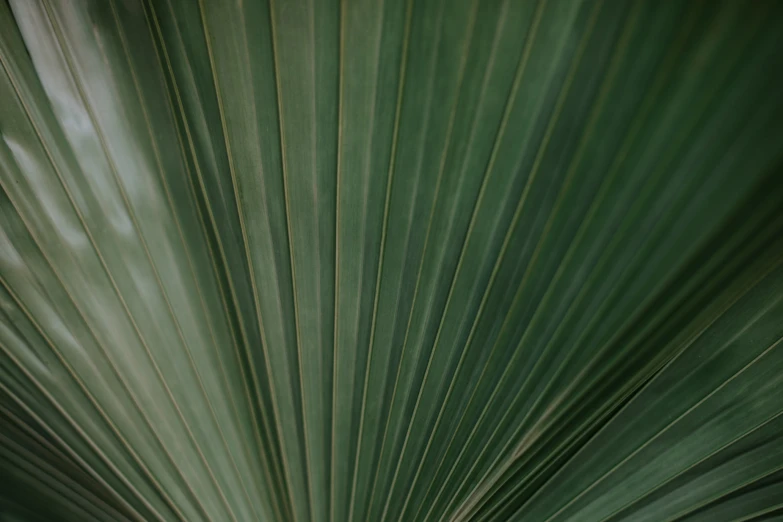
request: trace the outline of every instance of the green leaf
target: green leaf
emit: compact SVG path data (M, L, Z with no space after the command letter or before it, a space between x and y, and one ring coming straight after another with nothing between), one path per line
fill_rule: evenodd
M0 517L13 520L516 521L773 520L783 512L783 124L782 9L775 2L566 0L342 1L9 0L0 5Z

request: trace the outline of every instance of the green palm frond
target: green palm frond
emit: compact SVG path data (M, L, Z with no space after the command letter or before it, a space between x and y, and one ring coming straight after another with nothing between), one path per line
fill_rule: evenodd
M6 0L0 8L0 520L295 521L299 522L775 520L783 517L783 9L777 2L612 0Z

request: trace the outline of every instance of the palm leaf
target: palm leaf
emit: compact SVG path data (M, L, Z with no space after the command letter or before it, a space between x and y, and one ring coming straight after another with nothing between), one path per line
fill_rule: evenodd
M239 1L0 1L0 470L0 518L31 520L510 521L770 520L783 516L783 175L783 77L779 51L783 11L775 2L567 0Z

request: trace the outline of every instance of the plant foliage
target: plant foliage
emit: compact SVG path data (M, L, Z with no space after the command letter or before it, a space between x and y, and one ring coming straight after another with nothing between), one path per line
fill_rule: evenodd
M783 518L783 4L773 1L693 0L2 0L0 15L0 520L67 520L401 522L416 521L727 521Z

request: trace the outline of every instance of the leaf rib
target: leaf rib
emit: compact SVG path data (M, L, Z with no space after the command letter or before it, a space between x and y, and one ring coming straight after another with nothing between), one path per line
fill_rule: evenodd
M352 484L349 499L349 520L353 519L354 502L357 482L359 460L361 453L365 413L370 372L373 356L378 305L380 296L380 288L383 270L384 253L388 229L388 220L391 196L393 185L400 119L404 90L409 43L412 14L413 0L406 0L406 6L405 25L400 63L400 70L392 141L388 171L382 223L382 230L376 281L375 285L368 352L362 391L362 399L359 414L358 443L352 471Z
M95 251L108 278L111 280L110 274L90 232L87 228L81 212L76 205L70 190L65 183L57 165L37 125L31 115L30 110L20 92L17 84L11 75L2 53L0 53L0 60L5 71L14 88L17 97L20 103L23 107L30 123L33 128L40 143L46 154L48 159L81 223ZM172 465L181 475L181 471L176 465L173 459L157 436L156 437ZM196 498L190 486L184 479L184 475L181 476L192 496ZM8 196L10 201L10 195L1 180L0 185L2 189ZM25 225L32 237L36 237L32 234L32 230L25 222ZM21 219L24 218L15 205L14 206ZM148 420L146 421L154 435L156 432L152 428ZM55 273L57 273L52 263L48 261L50 266ZM196 503L202 511L204 508L200 503ZM100 347L104 345L95 338ZM40 246L40 242L36 241L43 254L43 251ZM140 412L144 411L139 408ZM58 279L62 280L58 275Z
M70 75L76 86L85 108L89 115L92 125L96 131L103 150L128 213L138 234L140 242L150 265L165 302L177 328L178 334L188 356L191 366L195 371L195 366L191 355L178 324L176 318L143 234L123 186L119 178L116 167L106 143L106 139L90 105L89 99L79 78L75 71L70 50L59 25L52 13L47 0L44 4L46 13L64 57ZM112 276L108 276L143 346L155 369L156 373L188 434L189 438L206 469L210 479L216 489L227 512L234 522L238 522L235 515L196 438L179 405L169 387L150 349L118 288ZM202 385L202 392L206 394ZM95 247L98 253L97 243Z
M227 153L229 167L241 230L253 297L259 331L261 337L263 353L268 373L270 365L266 335L261 315L259 295L254 272L252 257L249 248L249 244L233 160L223 105L212 47L209 35L203 0L199 0L199 4L212 73L219 108L222 130ZM270 392L272 400L274 422L281 445L284 439L278 419L280 415L278 409L276 394L271 375L267 375L270 383ZM294 505L290 474L290 466L284 450L281 454L284 479L287 485L287 490L292 510ZM257 392L261 393L255 366L252 361L252 356L248 351L247 355ZM245 53L245 59L249 60L247 56L248 46L244 45ZM253 114L256 110L255 102L253 102ZM245 38L245 29L243 25L242 33ZM259 406L262 402L259 395Z
M195 198L197 191L202 195L219 255L224 266L229 266L221 236L208 194L196 153L196 149L179 90L154 6L150 4L151 13L162 49L182 120L199 186L197 190L193 183L189 168L186 161L185 166L188 171L188 185ZM268 484L273 485L277 483L271 477L272 473L279 477L280 472L273 457L265 453L251 391L248 384L249 380L256 383L255 377L248 378L246 365L242 363L241 351L234 327L223 287L218 283L218 291L230 331L236 358L242 373L242 387L248 402L252 423L252 428L259 453L262 469ZM267 415L257 390L256 402L261 414L261 423L268 441L273 441L266 416ZM242 314L237 312L236 317L240 332L241 341L248 351L250 344ZM234 309L240 310L237 294L230 274L225 274ZM220 273L214 252L210 247L208 251L214 274L219 278ZM280 516L279 498L271 491L270 498L275 516ZM200 209L197 205L196 210L204 236L208 236L206 222ZM177 135L182 157L186 156L181 138ZM181 38L179 30L175 33ZM287 509L285 501L282 506ZM259 492L263 489L259 485ZM249 359L248 364L253 365ZM249 357L249 352L245 353Z
M418 269L411 308L408 319L400 357L393 387L389 417L384 424L384 433L382 439L380 452L381 458L387 441L390 418L397 393L400 374L402 367L401 363L406 351L408 337L422 273L433 222L434 215L445 167L446 159L451 146L451 140L457 112L457 107L467 64L467 51L471 44L478 5L478 0L473 0L469 23L466 31L467 37L464 45L458 73L457 90L447 126L446 142L441 157L433 199L432 209L429 216L425 235L424 248ZM371 513L375 500L375 491L381 466L377 466L370 491L370 503L367 513Z
M457 267L450 287L449 292L433 345L433 353L438 343L443 323L453 292L454 284L460 273L467 240L471 236L477 215L477 211L483 201L488 179L493 170L497 156L500 143L504 135L516 97L528 60L540 18L547 0L540 0L537 5L536 11L527 36L524 48L520 56L511 90L505 104L504 110L483 179L471 217L466 238L461 249ZM421 458L399 516L404 517L405 510L417 483L419 475L432 443L434 434L437 430L440 424L445 406L449 399L456 380L451 379L447 392L436 417L436 421ZM454 375L458 374L461 367L476 324L486 302L489 291L493 285L504 249L501 253L492 271L487 288L483 294L476 317L464 349L462 351ZM418 515L418 510L412 519Z
M213 348L217 349L217 345L206 308L193 267L192 260L183 235L181 225L173 204L167 182L165 178L158 148L153 133L146 104L142 95L137 76L115 5L113 0L109 1L125 57L127 61L146 126L158 171L171 213L175 222L179 239L183 247L191 276L200 299L200 303L207 319L207 323L212 339ZM174 323L181 343L185 349L189 362L198 382L199 389L207 404L212 419L217 429L223 446L230 459L233 469L239 481L244 497L251 509L258 516L255 505L251 499L243 476L240 472L233 454L230 449L221 424L218 420L214 406L204 386L202 379L186 341L180 324L175 314L168 295L146 245L146 241L142 238L148 258L156 277L157 282L166 303L168 311ZM227 380L223 363L220 356L216 351L216 357L223 386L227 389ZM226 390L227 395L235 410L236 406L233 402L231 394ZM129 201L125 198L129 210L133 216ZM141 229L137 223L137 227L141 238ZM120 189L124 195L124 189Z

